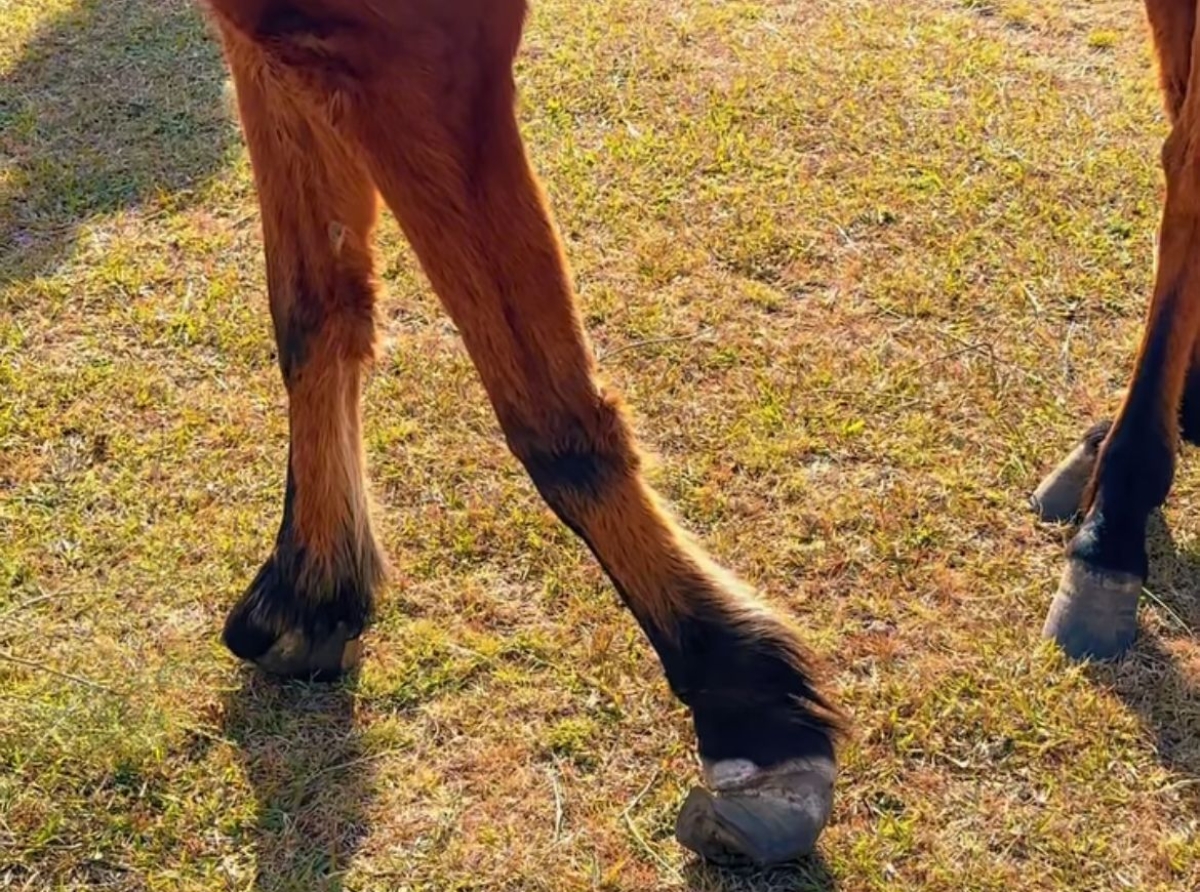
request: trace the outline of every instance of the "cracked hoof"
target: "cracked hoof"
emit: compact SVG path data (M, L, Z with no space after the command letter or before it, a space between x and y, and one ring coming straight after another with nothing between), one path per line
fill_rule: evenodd
M710 790L698 787L689 792L676 822L676 837L682 845L710 861L725 864L749 861L760 867L790 861L810 854L830 817L836 770L832 759L819 757L790 760L764 772L747 760L727 760L704 766Z
M1084 495L1095 468L1099 449L1111 426L1110 422L1104 422L1093 427L1065 459L1044 478L1030 498L1030 504L1041 520L1051 522L1063 522L1071 520L1080 512Z
M1074 659L1111 659L1119 656L1129 649L1137 635L1137 609L1143 581L1133 574L1116 571L1100 571L1077 559L1069 559L1043 627L1043 637L1054 639L1068 656Z

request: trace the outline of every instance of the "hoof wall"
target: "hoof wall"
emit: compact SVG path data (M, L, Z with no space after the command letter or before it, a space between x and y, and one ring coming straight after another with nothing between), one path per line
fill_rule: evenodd
M1044 623L1043 637L1054 639L1068 656L1074 659L1089 659L1104 660L1118 657L1130 648L1137 635L1137 609L1143 580L1132 574L1110 571L1100 571L1077 559L1070 559Z
M266 673L282 677L318 681L333 681L357 665L360 659L362 626L339 621L331 626L326 622L307 624L293 623L290 628L281 620L265 618L262 611L256 610L252 600L244 599L226 619L223 640L234 655L255 664Z
M1030 498L1030 504L1041 520L1051 522L1067 522L1079 513L1085 492L1096 464L1098 445L1085 439L1052 471L1045 477Z
M357 666L361 658L361 639L343 623L339 623L332 633L315 643L301 632L287 632L280 637L266 653L254 660L257 666L266 672L280 677L316 681L334 681Z
M717 763L706 770L712 791L697 787L688 794L677 820L676 835L679 843L706 859L723 865L748 861L762 868L810 855L831 814L835 771L832 761L825 759L797 759L764 772L746 760L730 760Z

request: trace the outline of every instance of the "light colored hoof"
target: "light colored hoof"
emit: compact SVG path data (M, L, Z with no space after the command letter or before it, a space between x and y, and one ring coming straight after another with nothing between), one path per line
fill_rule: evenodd
M728 760L705 766L706 780L712 791L698 787L689 792L676 822L676 836L680 844L715 863L734 863L747 860L761 867L789 861L811 854L831 814L836 767L829 758L794 759L764 772L746 760Z
M284 677L317 680L333 680L354 668L361 660L361 638L352 636L346 624L340 622L333 633L316 643L310 642L307 636L297 631L290 631L281 636L265 654L254 661L265 672Z
M1143 581L1133 574L1111 571L1098 571L1079 559L1069 559L1043 627L1043 637L1054 639L1068 656L1074 659L1106 660L1121 656L1133 643L1137 634L1137 610Z
M1043 521L1062 522L1070 520L1080 511L1085 491L1091 479L1096 463L1099 444L1091 442L1089 438L1084 438L1058 466L1045 477L1030 498L1031 506Z

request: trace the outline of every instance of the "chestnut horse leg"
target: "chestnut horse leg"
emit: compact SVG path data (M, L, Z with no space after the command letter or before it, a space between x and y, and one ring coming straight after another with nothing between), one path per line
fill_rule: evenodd
M372 534L367 502L360 429L360 384L365 365L372 357L375 291L369 242L377 211L377 193L364 169L321 118L308 109L287 72L272 64L254 43L228 27L222 28L226 55L236 86L241 119L252 160L262 214L269 297L280 363L289 398L290 444L283 516L273 552L227 620L223 639L234 653L280 675L335 676L357 658L357 640L368 619L384 567Z
M708 788L691 792L676 828L681 842L712 858L746 856L759 863L787 860L810 851L829 817L833 792L836 713L816 687L804 652L792 627L752 599L678 529L643 478L637 446L615 398L600 387L556 231L523 147L514 112L512 68L525 13L523 0L414 0L390 5L354 0L211 0L212 5L302 87L316 114L354 146L413 245L427 275L462 334L512 450L555 513L589 545L654 647L674 694L691 709Z
M1173 125L1162 152L1167 188L1161 225L1154 290L1135 371L1122 407L1095 454L1091 485L1081 500L1087 515L1068 547L1066 568L1045 623L1044 634L1055 639L1071 657L1114 657L1128 648L1137 634L1136 609L1147 570L1145 539L1148 515L1164 501L1172 483L1185 388L1200 329L1200 73L1189 65L1197 41L1194 0L1148 0L1147 9L1158 52L1164 96Z

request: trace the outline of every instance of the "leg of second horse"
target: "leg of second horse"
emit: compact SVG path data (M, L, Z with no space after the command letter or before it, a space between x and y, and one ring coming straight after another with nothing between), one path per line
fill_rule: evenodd
M1133 378L1122 407L1097 452L1091 485L1081 501L1087 515L1068 548L1066 568L1043 629L1073 657L1112 657L1129 648L1137 632L1136 610L1147 571L1146 526L1150 513L1164 502L1172 483L1184 392L1200 327L1200 71L1188 64L1188 56L1195 58L1200 31L1194 30L1194 0L1148 0L1147 7L1160 58L1164 94L1174 124L1161 152L1167 187L1161 226L1154 290ZM1191 23L1190 42L1171 23ZM1190 71L1185 88L1181 92L1182 72ZM1076 458L1087 462L1086 448Z

